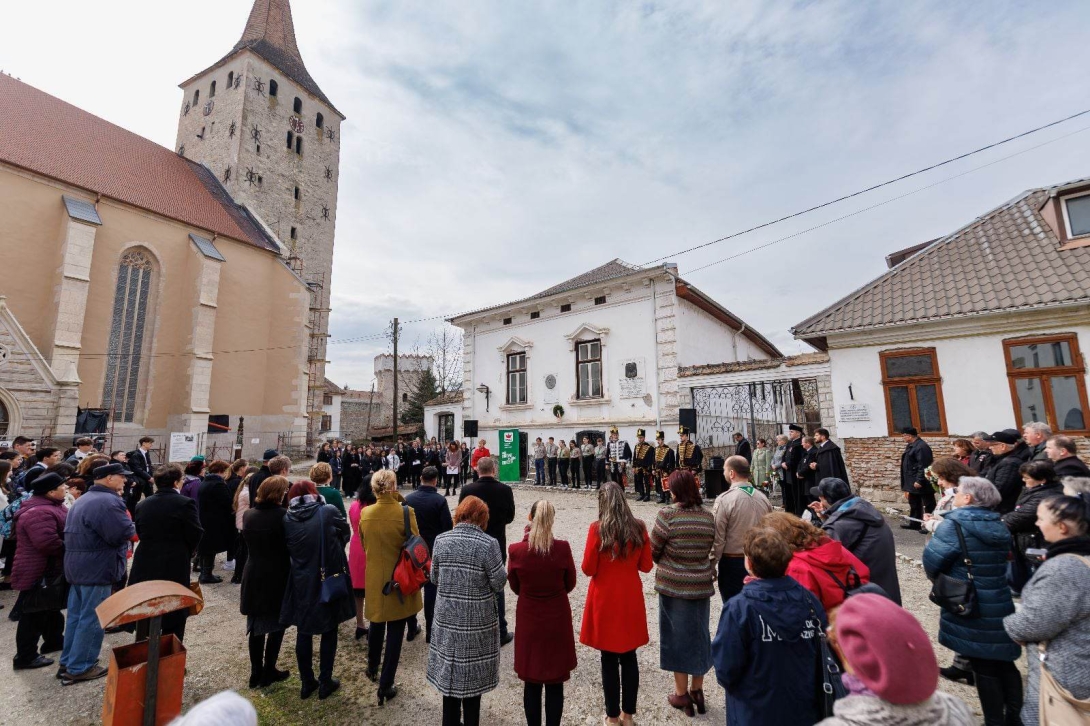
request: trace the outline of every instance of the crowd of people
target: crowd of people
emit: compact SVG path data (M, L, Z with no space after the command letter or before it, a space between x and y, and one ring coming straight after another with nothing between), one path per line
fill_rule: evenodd
M674 679L664 702L691 718L708 711L705 677L711 672L725 691L729 724L972 724L969 706L937 688L940 676L976 686L986 724L1038 724L1041 705L1090 699L1090 597L1090 543L1090 472L1077 455L1076 441L1031 423L1022 432L1007 430L956 440L950 455L937 457L914 429L905 429L900 483L911 508L903 526L930 534L922 561L941 615L938 641L956 654L952 665L940 669L928 637L914 616L902 608L893 531L881 513L850 486L839 450L822 429L811 439L793 428L782 445L740 440L723 465L728 487L707 507L696 470L689 466L673 469L661 486L669 501L649 524L635 517L625 492L626 481L597 480L598 516L590 526L578 570L570 543L555 537L556 506L540 498L525 512L522 538L507 545L507 527L519 517L512 488L496 479L496 463L482 440L474 451L459 446L405 445L383 452L330 444L302 480L290 481L291 460L270 449L258 467L197 457L184 464L152 465L149 436L133 452L102 455L84 438L67 454L18 439L0 457L0 531L10 587L20 592L9 616L18 620L14 669L44 668L60 653L57 678L68 686L105 676L99 658L103 637L94 608L126 584L164 578L192 588L223 583L213 570L220 554L239 589L251 667L249 688L264 689L291 676L277 664L287 628L295 627L301 698L329 699L341 685L334 672L340 624L354 620L356 640L367 638L366 678L376 683L379 705L398 697L396 679L403 643L424 638L428 683L442 696L442 724L479 724L483 697L499 685L500 649L514 642L514 671L522 682L526 723L560 725L565 707L564 687L577 665L570 596L582 575L589 579L577 640L599 652L604 724L633 724L640 685L638 650L651 641L641 574L654 571L659 668ZM550 441L541 453L547 475L565 458L573 486L587 459ZM187 610L165 616L162 630L184 640ZM605 463L634 459L612 436ZM783 487L785 510L772 507L770 480ZM506 588L518 597L513 625L506 622ZM1016 665L1024 647L1031 651L1027 684ZM711 598L723 603L718 624L711 622ZM641 430L635 455L646 456ZM459 494L453 513L447 495Z

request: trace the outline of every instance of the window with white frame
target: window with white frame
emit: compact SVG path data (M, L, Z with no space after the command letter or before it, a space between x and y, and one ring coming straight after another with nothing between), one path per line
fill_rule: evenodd
M506 401L508 405L527 404L527 375L526 352L515 352L507 355L507 396Z
M590 341L581 341L576 344L576 359L577 399L602 398L602 353L600 340L592 340Z
M1079 195L1068 197L1061 200L1063 213L1067 234L1069 239L1082 236L1090 236L1090 192Z

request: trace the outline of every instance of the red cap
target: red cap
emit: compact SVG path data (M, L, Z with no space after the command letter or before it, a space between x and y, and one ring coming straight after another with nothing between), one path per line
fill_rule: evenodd
M861 594L847 599L837 613L835 622L837 641L847 663L864 685L883 700L896 705L906 705L924 702L932 696L938 685L939 669L929 637L914 616L887 598L874 594Z

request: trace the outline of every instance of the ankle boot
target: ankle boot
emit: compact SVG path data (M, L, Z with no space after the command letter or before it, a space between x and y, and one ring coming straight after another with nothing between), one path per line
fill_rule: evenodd
M249 683L251 689L256 688L261 685L263 673L263 664L262 660L264 640L264 636L256 635L252 635L248 637L248 646L251 668Z

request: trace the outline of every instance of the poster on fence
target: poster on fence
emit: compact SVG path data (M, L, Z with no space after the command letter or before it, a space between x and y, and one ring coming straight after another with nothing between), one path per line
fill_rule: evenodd
M172 432L170 435L170 446L169 461L185 463L189 461L198 454L198 434L194 433L178 432Z

